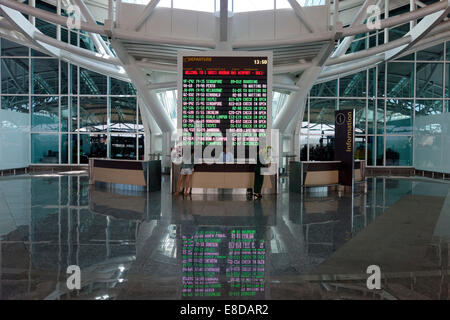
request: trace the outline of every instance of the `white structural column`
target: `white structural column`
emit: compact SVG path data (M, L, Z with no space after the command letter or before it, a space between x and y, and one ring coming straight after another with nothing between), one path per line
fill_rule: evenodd
M141 96L145 104L154 118L160 129L164 132L174 132L175 128L168 114L164 109L154 92L148 89L147 85L147 81L139 67L138 67L134 58L130 56L120 41L112 37L111 42L129 77L133 82L138 92Z

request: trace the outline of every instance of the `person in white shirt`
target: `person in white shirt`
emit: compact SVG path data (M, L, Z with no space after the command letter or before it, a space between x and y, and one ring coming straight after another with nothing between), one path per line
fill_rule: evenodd
M225 147L225 154L223 151L221 152L219 157L219 161L225 163L233 163L234 161L234 157L233 153L229 151L228 147Z

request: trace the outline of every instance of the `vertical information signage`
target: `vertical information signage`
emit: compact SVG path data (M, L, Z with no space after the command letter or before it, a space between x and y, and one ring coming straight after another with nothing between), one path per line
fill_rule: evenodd
M242 145L247 146L258 145L260 137L265 137L267 130L271 128L272 74L272 58L271 53L263 52L233 52L221 53L217 52L205 54L180 52L178 58L178 90L179 94L177 126L183 132L183 145L200 145L204 147L211 144L220 145L227 143L227 131L228 129L234 146Z
M335 111L335 160L342 162L342 167L339 173L339 183L346 186L353 186L354 176L354 139L355 119L354 121L355 112L353 108L348 110L343 110Z

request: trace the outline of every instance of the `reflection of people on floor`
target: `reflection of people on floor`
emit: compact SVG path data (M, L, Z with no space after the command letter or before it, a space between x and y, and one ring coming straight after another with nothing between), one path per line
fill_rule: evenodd
M181 165L180 174L178 179L177 184L175 195L177 195L181 192L181 188L184 187L184 194L186 195L190 193L191 191L192 173L193 175L194 167L193 150L191 150L191 155L190 159L186 160L183 156L182 164Z

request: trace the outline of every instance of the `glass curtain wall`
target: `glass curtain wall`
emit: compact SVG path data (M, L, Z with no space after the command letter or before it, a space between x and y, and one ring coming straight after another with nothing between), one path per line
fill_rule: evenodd
M334 110L355 109L356 128L355 159L366 159L369 166L413 166L413 124L416 117L445 112L450 112L449 88L450 84L450 42L446 42L400 58L396 60L382 63L373 68L334 80L314 85L310 92L300 134L301 147L300 154L301 160L328 160L333 158L334 136Z
M0 39L1 108L29 114L31 127L31 164L86 164L89 157L104 157L118 159L144 159L143 142L144 137L142 121L138 117L136 90L132 84L109 77L43 54L5 39Z

